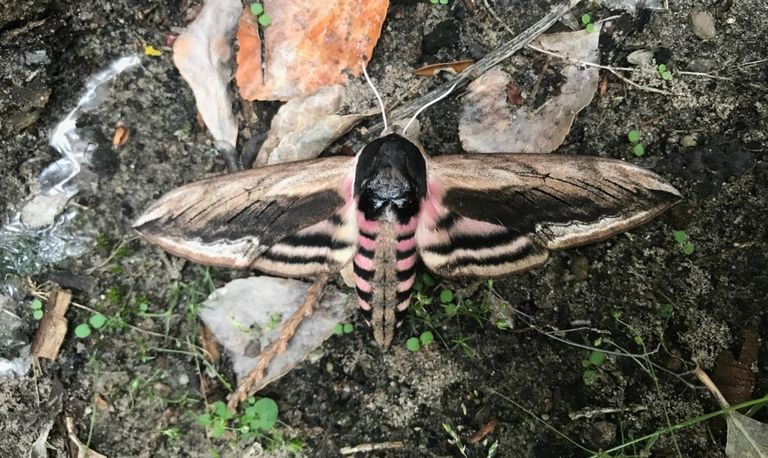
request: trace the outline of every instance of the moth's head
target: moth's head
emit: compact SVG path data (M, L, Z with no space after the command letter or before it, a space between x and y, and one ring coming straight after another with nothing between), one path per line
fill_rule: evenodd
M358 156L354 184L354 193L358 200L358 209L364 212L367 219L376 219L389 209L393 211L403 223L418 213L420 200L426 195L426 161L421 151L416 144L399 134L393 133L377 139L365 146Z

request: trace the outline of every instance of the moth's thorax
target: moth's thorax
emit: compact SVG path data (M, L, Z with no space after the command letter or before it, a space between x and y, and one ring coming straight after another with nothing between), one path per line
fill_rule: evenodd
M386 211L376 220L369 220L363 212L358 212L358 251L353 260L354 273L359 305L366 312L370 313L369 320L372 327L375 341L382 347L387 347L391 343L398 320L398 312L403 312L409 305L412 286L415 278L416 254L414 234L417 223L415 216L402 225L391 212Z
M369 143L360 153L355 173L354 194L357 198L358 208L369 221L378 220L384 215L391 213L400 224L405 223L418 214L421 199L426 195L426 163L420 150L415 144L398 134L393 133Z

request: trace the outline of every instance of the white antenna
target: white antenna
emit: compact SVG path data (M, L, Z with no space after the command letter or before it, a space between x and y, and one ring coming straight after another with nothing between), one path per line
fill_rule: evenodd
M458 83L456 83L449 88L446 92L418 109L417 111L409 121L403 130L403 132L407 132L408 129L411 124L424 110L442 100L448 96L456 87Z
M361 62L363 73L368 84L371 88L379 104L381 110L383 121L384 127L385 132L388 126L386 116L385 107L381 97L377 90L371 81L367 72L366 67L364 62Z

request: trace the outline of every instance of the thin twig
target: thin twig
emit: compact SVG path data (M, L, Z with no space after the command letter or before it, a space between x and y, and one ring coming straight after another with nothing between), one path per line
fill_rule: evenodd
M128 327L134 330L150 335L165 338L168 337L163 334L141 328L131 324L123 320L124 324ZM75 302L71 302L71 305L75 307L92 313L93 314L97 314L101 315L101 313L96 310L92 308ZM111 316L105 315L109 318Z
M739 80L734 78L722 76L701 72L681 71L676 71L675 74L701 77L719 80L727 81L748 86L759 90L768 92L768 88L759 85L754 83Z
M391 119L399 119L410 118L419 108L441 96L451 87L455 85L459 89L488 70L511 56L536 37L548 29L554 24L574 6L581 0L572 0L555 7L546 15L530 27L486 56L463 71L449 79L426 94L411 101L402 107L394 110L390 114ZM379 132L383 126L380 122L370 127L370 131Z
M100 265L94 266L90 268L85 271L87 274L91 274L109 264L112 260L119 252L124 246L131 242L140 238L139 236L134 236L127 239L123 240L117 245L106 259Z
M238 404L244 400L251 394L255 385L263 379L271 362L276 356L285 352L288 344L305 317L310 316L313 312L314 307L319 301L329 278L327 272L319 275L308 291L304 302L281 326L278 337L259 355L259 360L255 367L240 381L236 390L229 396L228 408L233 411L237 409Z
M640 85L617 73L617 70L626 71L633 71L633 69L627 68L620 68L600 65L596 63L583 61L571 58L567 56L543 49L529 43L525 46L532 50L575 63L579 64L603 69L608 71L613 74L627 84L642 90L669 96L675 95L667 91ZM494 18L509 32L513 33L506 24L501 19L490 6L486 0L484 0L485 7ZM613 16L604 20L615 18Z
M635 405L637 406L619 407L608 407L593 409L586 409L576 412L569 413L569 417L571 420L575 420L583 418L590 419L598 415L602 415L616 413L624 413L629 412L634 413L648 410L647 406L643 405Z
M742 68L760 64L768 62L768 58L763 58L765 59L761 59L740 64L738 68Z
M343 447L339 450L341 455L350 455L358 453L367 453L380 450L395 449L399 449L404 448L405 445L403 441L389 441L391 442L373 443L365 443L350 447Z
M611 71L622 71L631 72L635 70L633 68L621 67L607 66L592 62L577 59L561 54L541 48L531 44L530 43L527 47L532 50L554 57L574 63L580 65L588 66Z

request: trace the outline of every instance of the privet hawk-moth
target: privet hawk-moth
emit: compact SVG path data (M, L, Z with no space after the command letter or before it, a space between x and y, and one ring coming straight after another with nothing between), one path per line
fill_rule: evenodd
M366 145L355 157L332 157L273 165L203 180L175 189L154 203L134 224L146 239L173 254L200 263L233 268L252 269L283 277L307 277L323 272L335 272L352 265L360 309L368 313L375 341L385 347L391 343L399 313L408 307L419 259L432 272L447 278L466 276L497 277L526 270L545 263L550 251L596 242L649 221L680 199L678 191L654 173L621 161L595 157L549 154L466 154L429 157L419 145L397 133L390 133Z

